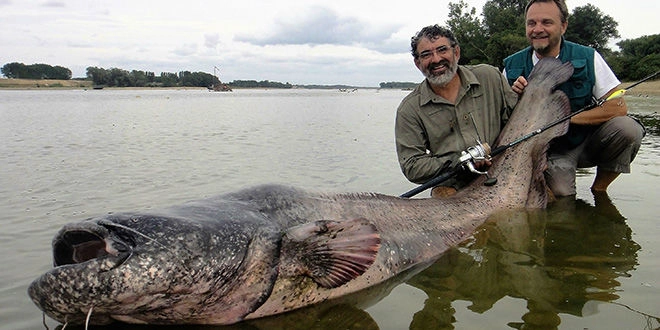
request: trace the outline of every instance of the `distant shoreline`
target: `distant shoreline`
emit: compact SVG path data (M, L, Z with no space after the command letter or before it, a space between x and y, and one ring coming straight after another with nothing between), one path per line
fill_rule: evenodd
M35 79L0 79L0 90L21 90L52 89L94 89L94 85L91 81L83 80L63 80L45 79L41 80ZM115 89L138 90L153 90L157 89L164 90L168 89L185 90L207 90L207 87L180 87L176 86L174 87L105 87L102 89Z
M84 89L82 90L94 89L94 85L91 81L83 80L63 80L45 79L41 80L37 79L21 79L11 78L13 79L0 78L0 90L25 90L48 89ZM200 90L207 91L208 87L174 86L169 87L104 87L101 89L128 90ZM338 89L379 89L375 87L359 87L329 86L316 85L302 86L293 85L293 89L299 88L306 89L325 89L329 90ZM238 87L230 86L234 89L256 89L265 90L290 89L292 88L263 87Z
M84 80L60 80L46 79L42 80L28 79L10 79L0 78L0 90L22 90L45 89L93 89L93 82ZM630 96L649 95L660 96L660 79L644 82L628 92ZM144 90L158 89L197 90L195 89L206 90L204 87L107 87L110 89L146 89ZM625 82L620 85L621 89L628 86L635 82Z
M0 79L0 89L30 89L53 88L73 89L82 88L92 88L94 84L90 81L82 80L65 80L45 79L41 80L35 79L4 79Z

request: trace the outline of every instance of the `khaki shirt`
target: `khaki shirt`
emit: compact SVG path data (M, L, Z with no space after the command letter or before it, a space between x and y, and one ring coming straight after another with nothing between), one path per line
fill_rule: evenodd
M455 104L435 94L425 80L403 99L397 110L395 128L396 146L399 162L404 175L412 182L421 184L441 174L445 162L450 161L452 167L456 165L462 151L476 144L478 139L494 148L493 144L517 102L517 94L513 92L506 79L498 69L489 65L481 64L472 66L459 66L458 73L461 80L461 85ZM452 186L458 189L464 186L471 180L471 175L466 178L457 178L447 181L441 185ZM476 124L476 129L472 121L472 116Z

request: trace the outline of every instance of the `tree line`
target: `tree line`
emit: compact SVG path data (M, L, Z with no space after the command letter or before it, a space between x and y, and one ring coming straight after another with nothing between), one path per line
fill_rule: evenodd
M135 70L130 71L118 68L113 68L107 69L96 67L88 67L86 70L87 79L92 81L94 85L98 85L110 87L208 87L220 83L217 77L205 72L198 72L182 71L177 73L163 72L157 76L154 72Z
M154 72L135 70L130 71L118 68L113 68L107 69L96 67L88 67L86 70L86 79L92 81L94 85L99 85L111 87L208 87L221 82L217 77L205 72L198 72L182 71L178 73L163 72L156 76ZM49 79L68 80L72 79L72 70L61 66L53 66L46 64L34 64L28 65L16 62L6 64L0 69L3 75L8 78L25 79Z
M46 64L36 64L26 65L22 63L14 62L6 64L0 69L3 75L8 78L27 79L47 79L68 80L72 78L72 72L70 69L60 66L53 66Z
M243 88L281 88L288 89L293 88L293 85L288 82L284 83L271 81L267 80L260 81L252 80L235 80L228 84L232 87Z
M157 76L152 72L148 72L136 70L129 71L116 68L106 69L94 67L87 67L87 78L92 81L96 85L102 85L110 87L208 87L222 83L216 76L203 72L197 72L183 71L176 73L164 72ZM289 83L274 82L266 80L262 81L250 80L235 80L227 85L233 88L292 88L293 86Z
M157 75L153 72L137 70L130 71L118 68L112 68L108 69L96 67L87 67L86 72L86 79L92 81L94 85L110 87L209 87L222 83L216 76L203 72L182 71L177 73L163 72ZM54 67L44 64L26 65L22 63L8 63L2 67L2 73L8 78L39 79L55 79L70 80L72 74L69 69L58 66ZM227 85L231 87L246 88L293 88L292 84L266 80L262 81L250 80L235 80Z

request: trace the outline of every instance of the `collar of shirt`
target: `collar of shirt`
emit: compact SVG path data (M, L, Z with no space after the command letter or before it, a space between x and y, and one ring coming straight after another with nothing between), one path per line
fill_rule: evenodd
M472 85L479 86L480 84L476 77L467 67L459 65L457 72L461 81L461 87L457 99L458 104L462 98ZM437 102L450 103L449 101L441 97L434 93L429 84L426 78L420 87L420 107L430 102Z

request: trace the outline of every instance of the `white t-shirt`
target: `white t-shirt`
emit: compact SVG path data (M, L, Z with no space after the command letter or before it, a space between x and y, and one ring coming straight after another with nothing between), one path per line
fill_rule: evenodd
M602 98L606 93L615 88L620 84L620 82L611 69L599 53L595 50L594 55L595 83L591 93L598 99ZM532 61L534 66L540 60L535 53L532 53ZM506 77L506 72L504 69L503 73Z

